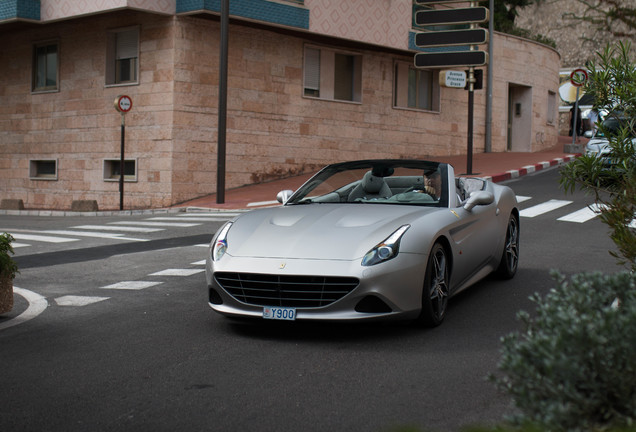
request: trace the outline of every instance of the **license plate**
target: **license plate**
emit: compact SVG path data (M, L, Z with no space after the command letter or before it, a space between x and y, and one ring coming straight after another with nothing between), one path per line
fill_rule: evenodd
M272 307L264 307L263 312L263 319L286 320L296 320L296 308Z

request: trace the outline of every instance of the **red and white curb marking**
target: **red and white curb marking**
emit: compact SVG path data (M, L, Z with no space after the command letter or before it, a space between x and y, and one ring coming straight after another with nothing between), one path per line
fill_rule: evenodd
M562 158L557 158L550 161L539 162L537 164L525 166L517 170L510 170L500 174L483 177L496 183L516 178L538 171L569 162L580 156L577 153L572 155L568 155Z

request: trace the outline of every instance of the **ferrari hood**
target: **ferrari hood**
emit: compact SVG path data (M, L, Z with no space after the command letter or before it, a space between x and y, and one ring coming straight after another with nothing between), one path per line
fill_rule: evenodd
M360 258L374 246L386 238L402 225L410 223L414 219L439 209L435 208L391 205L356 204L309 204L303 205L287 206L258 210L247 213L236 219L228 234L228 254L237 257L299 258L312 259L350 260Z

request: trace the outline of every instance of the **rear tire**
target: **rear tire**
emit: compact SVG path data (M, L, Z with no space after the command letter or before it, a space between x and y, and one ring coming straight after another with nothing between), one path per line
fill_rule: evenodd
M445 316L450 291L449 290L450 273L449 262L446 251L440 243L435 243L429 255L425 276L422 297L422 308L419 319L420 323L429 327L434 327L441 324Z
M509 220L508 226L507 227L504 248L499 266L497 270L497 275L504 279L509 279L513 278L517 271L519 258L519 242L520 238L519 221L516 215L511 214Z

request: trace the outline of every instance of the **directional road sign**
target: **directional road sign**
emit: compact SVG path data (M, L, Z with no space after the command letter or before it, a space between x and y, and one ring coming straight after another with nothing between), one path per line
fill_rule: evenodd
M440 25L461 24L480 23L488 21L489 17L489 12L487 8L483 7L472 7L470 8L436 9L417 11L415 19L417 25L427 26L428 25Z
M484 51L461 51L457 52L425 53L416 53L414 62L416 67L423 68L440 68L464 66L482 66L488 63L488 54Z
M467 0L415 0L416 5L422 5L441 4L462 3L467 3ZM479 1L487 1L485 0L476 0Z
M415 44L419 47L442 46L448 46L474 44L485 44L488 40L488 32L486 29L478 28L476 29L443 31L436 31L417 33L415 36Z

